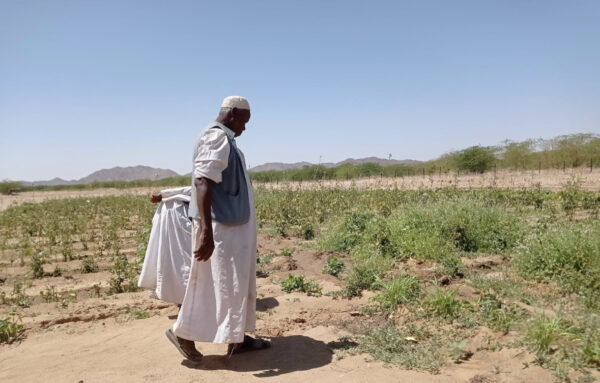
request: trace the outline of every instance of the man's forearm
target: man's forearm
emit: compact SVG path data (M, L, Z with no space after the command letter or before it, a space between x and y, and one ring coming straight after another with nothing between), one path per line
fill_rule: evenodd
M200 215L201 229L204 233L212 235L212 226L211 205L212 201L211 194L211 182L206 178L194 178L194 186L196 190L196 200Z

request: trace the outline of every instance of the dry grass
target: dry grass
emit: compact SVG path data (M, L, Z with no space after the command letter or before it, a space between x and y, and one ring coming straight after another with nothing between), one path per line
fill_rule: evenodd
M594 169L591 173L589 168L577 168L579 169L555 170L529 171L501 171L482 174L459 174L455 173L428 175L420 175L392 178L384 178L375 177L344 181L332 180L319 181L255 183L255 186L260 186L272 189L300 189L331 188L358 189L364 190L373 189L383 189L396 188L402 190L411 190L451 188L462 189L515 189L519 190L535 188L556 191L561 190L570 181L575 179L583 190L600 190L600 170Z

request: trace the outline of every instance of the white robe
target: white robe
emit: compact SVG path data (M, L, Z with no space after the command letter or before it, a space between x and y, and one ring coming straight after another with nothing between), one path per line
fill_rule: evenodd
M174 334L182 338L195 341L219 343L239 343L243 341L244 332L254 332L256 317L256 261L257 241L256 216L253 189L246 171L245 176L248 189L250 212L248 223L240 225L225 225L213 220L212 224L215 248L210 259L205 262L192 261L190 277L184 299L176 322L173 327ZM210 129L200 141L201 148L195 161L194 177L206 177L216 182L221 182L221 172L226 168L230 148L224 132L219 129ZM195 242L200 222L194 219L192 239ZM239 151L245 169L245 160L243 154Z
M191 242L192 224L187 215L190 198L191 187L184 187L165 190L161 191L162 201L158 206L152 221L152 227L142 269L138 283L138 287L150 290L152 295L164 301L182 304L190 272L192 255L191 250Z

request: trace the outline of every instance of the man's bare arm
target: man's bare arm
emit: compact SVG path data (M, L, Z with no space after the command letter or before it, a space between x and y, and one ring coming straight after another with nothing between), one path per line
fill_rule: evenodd
M205 261L210 258L214 249L214 243L212 226L211 205L211 181L208 179L203 177L194 179L194 187L196 191L196 200L199 211L200 221L199 235L198 235L193 253L195 258L199 261Z

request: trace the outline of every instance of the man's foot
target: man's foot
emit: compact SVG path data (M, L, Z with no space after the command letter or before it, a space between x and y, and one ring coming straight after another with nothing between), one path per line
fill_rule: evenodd
M250 351L254 351L266 349L270 347L271 343L265 339L259 338L253 338L245 334L243 343L229 344L228 349L228 355L236 354Z
M165 332L165 334L167 337L184 357L189 360L194 361L200 361L203 355L196 349L193 341L188 340L178 337L170 329Z

